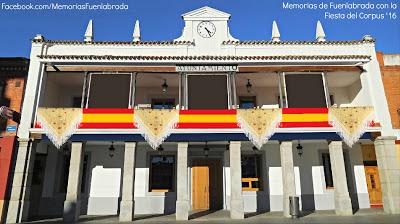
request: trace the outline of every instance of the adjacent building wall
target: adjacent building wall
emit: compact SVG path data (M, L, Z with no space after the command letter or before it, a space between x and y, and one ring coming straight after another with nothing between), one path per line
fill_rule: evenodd
M21 108L24 95L26 75L27 75L29 60L25 58L0 58L0 81L5 81L5 86L3 98L0 97L0 106L7 106L14 111L21 112ZM14 150L16 146L16 131L6 131L7 126L18 126L18 124L11 120L6 120L0 117L0 222L1 224L4 217L5 206L7 199L7 188Z

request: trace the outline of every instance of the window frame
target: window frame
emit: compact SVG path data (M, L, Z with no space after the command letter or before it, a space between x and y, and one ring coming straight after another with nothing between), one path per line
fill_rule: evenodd
M147 192L152 193L166 193L175 192L176 190L176 168L177 164L176 159L177 158L176 154L172 153L164 153L160 154L154 153L149 153L147 157L148 167L149 168L148 183ZM174 161L173 159L172 178L172 189L152 189L152 176L153 178L152 158L155 157L163 157L161 156L173 157Z
M249 101L253 100L254 106L253 108L257 108L258 104L257 106L257 96L255 95L251 96L239 96L239 109L253 109L251 108L242 108L241 106L243 101Z
M324 180L325 188L328 189L334 189L333 175L332 171L332 167L331 163L330 156L329 152L321 152L320 155L321 163L324 173ZM327 183L327 178L330 178L331 185ZM326 169L327 169L331 172L327 175L327 174ZM328 164L325 164L325 161L328 161ZM324 166L329 165L327 168L326 167ZM324 158L325 157L327 158Z
M90 99L90 95L92 80L92 76L95 75L111 75L115 76L120 75L130 75L129 94L128 100L126 108L130 109L134 107L135 99L136 83L136 79L137 73L129 72L109 72L101 73L97 72L87 73L87 77L85 77L85 81L83 87L84 94L82 94L82 97L85 101L84 105L85 104L84 108L88 109Z
M154 103L158 101L159 102L161 102L162 100L164 106L166 102L172 102L173 106L172 109L175 109L176 105L176 101L175 98L159 98L155 97L157 98L152 98L151 101L151 108L154 109ZM163 109L170 109L168 108L160 108Z
M324 92L326 107L327 108L331 106L329 88L328 90L328 85L325 72L282 72L281 74L281 78L279 78L279 85L281 89L282 87L282 92L284 95L282 101L281 99L282 108L288 108L289 106L288 95L287 94L286 75L299 75L316 74L320 74L322 78L323 88L324 88Z
M241 178L242 186L242 191L253 191L257 192L259 191L263 191L264 183L263 184L264 179L262 178L263 176L263 154L255 153L257 154L242 154L241 157L241 164L243 160L243 157L251 157L256 158L256 172L258 177L248 177L244 178L243 175L243 171L242 174ZM254 182L258 182L258 187L253 187L252 184ZM247 183L249 184L248 187L243 187L243 183Z

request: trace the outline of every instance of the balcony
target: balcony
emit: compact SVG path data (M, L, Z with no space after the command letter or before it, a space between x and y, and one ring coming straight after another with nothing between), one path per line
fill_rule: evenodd
M362 87L360 73L349 72L311 73L298 72L294 73L246 73L207 75L200 74L182 75L175 73L86 73L48 72L42 84L39 107L64 108L83 108L83 119L80 125L79 133L109 133L114 130L119 133L132 132L127 130L135 129L133 118L134 111L141 108L164 109L179 109L179 121L174 132L179 133L191 132L196 129L208 133L214 132L241 133L236 121L236 109L259 108L282 108L282 119L279 125L278 132L294 132L303 131L325 132L332 131L332 127L328 122L328 107L333 105L337 107L360 106L370 105L367 89ZM40 132L40 126L35 122L35 130ZM370 127L376 131L378 127Z

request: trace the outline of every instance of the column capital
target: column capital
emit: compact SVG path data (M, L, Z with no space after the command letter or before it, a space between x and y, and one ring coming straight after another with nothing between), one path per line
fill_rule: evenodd
M30 142L31 140L27 138L19 138L16 140L20 143L18 144L24 144L24 143L28 144L29 140Z
M380 136L376 138L375 141L375 142L388 141L393 141L397 140L397 137L395 136Z
M280 145L285 144L293 144L293 140L286 140L284 141L279 141L279 143Z
M188 142L178 142L178 148L188 148Z
M228 144L233 145L241 145L241 141L230 141L230 143Z
M333 145L331 146L343 146L343 141L329 141L328 144L329 146Z

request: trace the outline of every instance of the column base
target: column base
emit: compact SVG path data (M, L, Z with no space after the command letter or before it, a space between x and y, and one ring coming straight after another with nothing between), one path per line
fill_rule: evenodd
M122 201L120 202L120 206L119 221L122 222L130 222L134 220L134 214L135 202L133 201Z
M344 216L349 216L353 215L353 213L351 201L350 197L344 196L345 197L340 197L336 198L335 196L335 212L337 215Z
M390 197L384 196L383 197L383 208L385 213L390 214L400 214L400 196L396 196L396 194L399 195L400 193L400 185L398 184L392 184L392 188L394 185L394 190L391 191L393 192L389 192ZM396 192L398 193L395 193Z
M21 202L22 201L16 200L10 200L8 206L8 208L6 218L6 223L18 223L19 221L19 215L18 213Z
M242 199L231 199L230 206L230 215L231 219L244 219L244 203Z
M63 218L63 222L66 223L70 223L75 222L79 220L80 210L80 201L67 201L67 199L64 203Z
M289 196L283 196L283 216L287 218L291 218L292 216L290 214L290 207Z
M22 212L21 217L21 222L23 222L28 221L29 215L30 201L28 200L23 200L25 201L21 201Z
M176 220L188 220L189 216L189 202L187 201L177 201L176 204Z

